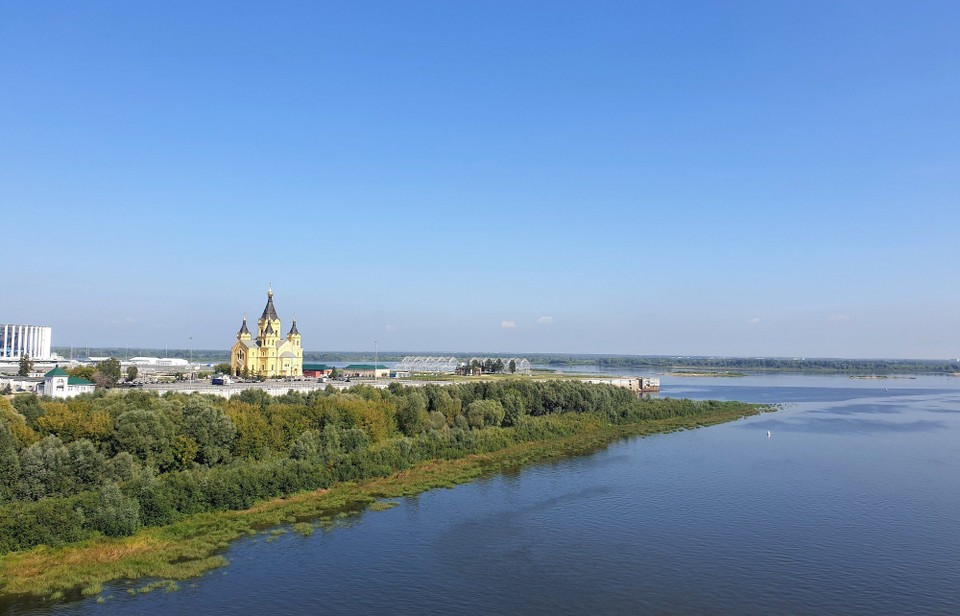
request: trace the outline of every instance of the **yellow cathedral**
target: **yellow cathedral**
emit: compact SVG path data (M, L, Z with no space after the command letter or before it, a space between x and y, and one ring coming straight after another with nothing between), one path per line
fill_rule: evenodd
M258 322L258 331L256 339L252 339L244 316L242 327L237 334L237 342L233 345L231 353L231 373L236 376L260 376L268 378L302 376L303 353L300 334L294 318L290 330L285 339L281 339L281 322L273 303L273 293L270 287L267 295L268 299L262 315Z

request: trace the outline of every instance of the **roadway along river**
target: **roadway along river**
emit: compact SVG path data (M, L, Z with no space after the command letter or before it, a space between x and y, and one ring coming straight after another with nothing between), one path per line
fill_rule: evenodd
M948 377L864 381L840 377L772 375L732 379L664 377L664 396L786 403L780 412L698 430L619 442L594 455L541 465L401 501L395 509L361 514L332 530L304 537L292 532L275 538L268 533L238 542L226 552L231 565L181 585L178 591L131 596L123 583L105 589L106 601L15 606L15 613L98 614L465 614L810 613L859 614L960 613L960 378Z

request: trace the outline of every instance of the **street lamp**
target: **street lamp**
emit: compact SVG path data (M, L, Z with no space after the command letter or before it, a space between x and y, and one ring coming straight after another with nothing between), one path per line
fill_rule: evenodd
M375 382L377 379L377 370L378 354L377 349L378 341L374 340L375 350L375 359L373 373L374 371L374 376Z

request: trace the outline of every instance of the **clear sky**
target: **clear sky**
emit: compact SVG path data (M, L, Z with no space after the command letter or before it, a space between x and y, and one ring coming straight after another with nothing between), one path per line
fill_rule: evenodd
M0 2L0 321L53 325L55 345L229 348L244 314L258 318L270 282L285 330L295 315L307 350L388 350L953 358L960 354L960 1L544 2L123 2Z

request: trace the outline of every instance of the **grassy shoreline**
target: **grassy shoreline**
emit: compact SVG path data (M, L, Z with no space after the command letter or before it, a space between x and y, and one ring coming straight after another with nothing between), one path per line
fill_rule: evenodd
M519 443L491 453L470 455L462 458L428 462L383 478L357 483L339 483L330 488L262 502L246 510L196 514L166 526L144 529L129 537L112 539L101 537L57 548L42 546L27 551L8 554L0 558L0 605L31 598L59 599L76 596L92 596L101 593L104 584L120 580L158 579L142 588L175 587L175 581L192 578L228 563L221 553L235 540L263 529L285 524L295 524L304 535L315 521L322 525L338 514L368 508L380 499L412 496L434 488L455 486L487 475L537 462L590 453L622 438L671 432L727 422L774 409L762 405L744 404L735 408L723 408L698 415L600 427L565 437ZM372 509L387 508L379 504Z

